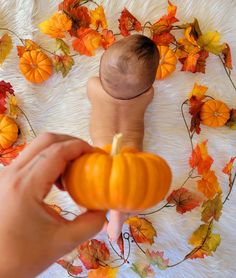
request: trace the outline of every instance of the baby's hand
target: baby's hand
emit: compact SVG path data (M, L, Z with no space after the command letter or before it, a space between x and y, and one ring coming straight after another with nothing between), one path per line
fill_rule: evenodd
M64 135L44 134L35 139L30 145L11 165L4 168L0 175L1 184L0 189L0 217L1 221L0 230L0 277L6 277L11 278L15 277L22 278L34 277L59 258L73 249L80 243L92 237L101 229L105 219L105 212L87 212L79 216L74 221L68 221L58 215L44 203L44 199L54 183L64 170L68 163L81 155L82 153L90 151L92 147L83 141L79 139Z

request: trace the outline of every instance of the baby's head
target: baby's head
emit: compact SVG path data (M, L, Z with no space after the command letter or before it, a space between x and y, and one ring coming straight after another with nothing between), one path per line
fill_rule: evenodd
M146 36L140 35L132 35L118 41L105 51L100 62L100 79L104 90L115 98L122 99L128 99L133 98L145 92L152 87L153 81L154 83L159 61L159 52L154 42Z

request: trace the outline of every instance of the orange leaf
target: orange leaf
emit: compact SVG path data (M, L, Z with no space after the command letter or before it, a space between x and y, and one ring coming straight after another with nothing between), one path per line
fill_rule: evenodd
M223 169L223 171L222 169L223 173L228 174L226 175L230 175L233 167L234 162L236 158L236 157L232 157L230 160Z
M185 258L192 259L199 259L203 258L208 255L208 252L198 248L196 248Z
M91 10L90 12L91 18L91 23L97 30L100 26L104 29L107 29L108 27L108 26L105 14L104 9L102 5L98 6L95 10Z
M95 54L95 50L99 47L100 47L102 42L102 38L100 34L96 31L92 29L88 28L80 28L78 31L78 37L77 39L73 41L73 45L74 49L80 53L81 55L94 56Z
M20 152L24 149L25 145L26 144L21 144L23 145L18 145L11 147L7 149L0 149L0 163L4 165L4 166L9 165L12 161L14 159L18 156Z
M57 263L67 270L68 273L72 275L77 275L83 272L83 270L81 266L76 266L67 261L66 261L62 259L61 259L57 261Z
M222 191L217 178L214 171L210 170L205 172L204 172L201 180L197 181L198 185L198 190L204 194L208 199L213 199L217 193L221 193Z
M210 168L214 160L213 160L211 156L209 156L207 149L207 141L204 141L196 146L193 151L189 161L190 166L193 168L197 167L198 173L199 174L203 174L203 173L208 171Z
M39 24L39 28L41 32L46 34L53 38L64 38L65 36L65 32L70 30L72 27L72 21L68 18L66 14L58 12L57 12L49 19Z
M190 101L193 97L194 98L197 100L203 100L205 98L205 94L208 88L208 87L201 85L197 85L199 84L195 83L193 88L189 95L188 94L188 98Z
M170 43L174 42L175 38L173 35L168 32L164 32L160 34L154 34L152 39L156 44L162 46L160 45L164 46L162 45L166 46L169 46Z
M184 188L180 188L178 189L173 191L167 199L168 203L177 205L176 206L176 211L181 214L190 211L196 207L200 205L200 199L198 196Z
M168 14L160 18L157 22L152 25L151 29L153 33L159 35L164 32L170 32L172 28L172 24L179 21L178 20L175 16L176 15L177 7L173 5L169 0L168 2Z
M102 32L102 39L101 43L104 49L106 49L110 47L115 41L116 40L114 34L113 36L113 32L110 30L104 29Z
M130 31L134 30L138 32L142 30L142 27L140 22L125 8L124 8L119 19L119 28L121 32L121 35L126 36L130 35Z
M118 270L117 268L105 267L99 267L98 269L92 270L88 273L88 278L115 278Z
M4 34L0 39L0 66L3 63L10 53L12 49L13 45L12 46L12 41L11 36L7 35L9 34Z
M103 261L102 262L106 261L110 258L110 254L108 249L105 243L97 240L96 239L92 239L92 240L86 242L82 244L78 247L79 257L82 262L86 268L87 269L96 269L100 267L100 265L99 261Z
M137 217L132 217L127 220L126 222L129 226L130 232L132 236L137 243L146 243L153 244L154 242L154 236L155 238L157 234L156 231L151 222L144 218L140 218L136 216Z
M18 56L21 57L22 57L25 52L27 51L36 50L40 50L40 46L33 41L29 39L25 39L24 41L25 45L23 46L17 46Z
M196 70L197 62L200 56L199 54L191 54L191 53L186 57L188 58L180 59L179 59L180 61L183 65L181 69L181 71L185 71L194 72L192 73L196 72Z
M59 214L63 211L62 210L58 205L54 204L47 204L49 207Z
M223 50L222 53L224 56L224 63L225 67L231 70L232 70L233 66L232 67L232 62L231 51L229 46L226 42L226 46Z

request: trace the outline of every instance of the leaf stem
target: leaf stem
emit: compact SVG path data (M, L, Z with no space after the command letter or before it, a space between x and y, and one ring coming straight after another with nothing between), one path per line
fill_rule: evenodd
M18 106L17 107L19 110L23 115L27 121L35 137L37 137L36 133L33 128L29 120L29 119L23 110Z
M182 117L184 121L188 134L190 141L192 150L193 152L193 145L191 133L188 126L186 119L184 115L184 113L183 109L184 105L188 103L188 100L186 100L182 103L181 107L181 111Z
M219 54L218 56L221 61L225 71L234 89L236 92L236 86L233 81L231 77L230 73L227 69L221 56Z
M25 44L24 40L19 37L19 35L18 35L13 31L7 28L0 28L0 30L7 31L11 33L17 37L21 42L24 46Z

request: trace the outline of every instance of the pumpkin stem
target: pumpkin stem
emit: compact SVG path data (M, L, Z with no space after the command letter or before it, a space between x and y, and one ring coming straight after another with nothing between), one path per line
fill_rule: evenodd
M121 145L121 143L123 135L122 133L118 133L120 134L116 134L113 138L112 146L111 155L112 156L114 156L119 153Z

